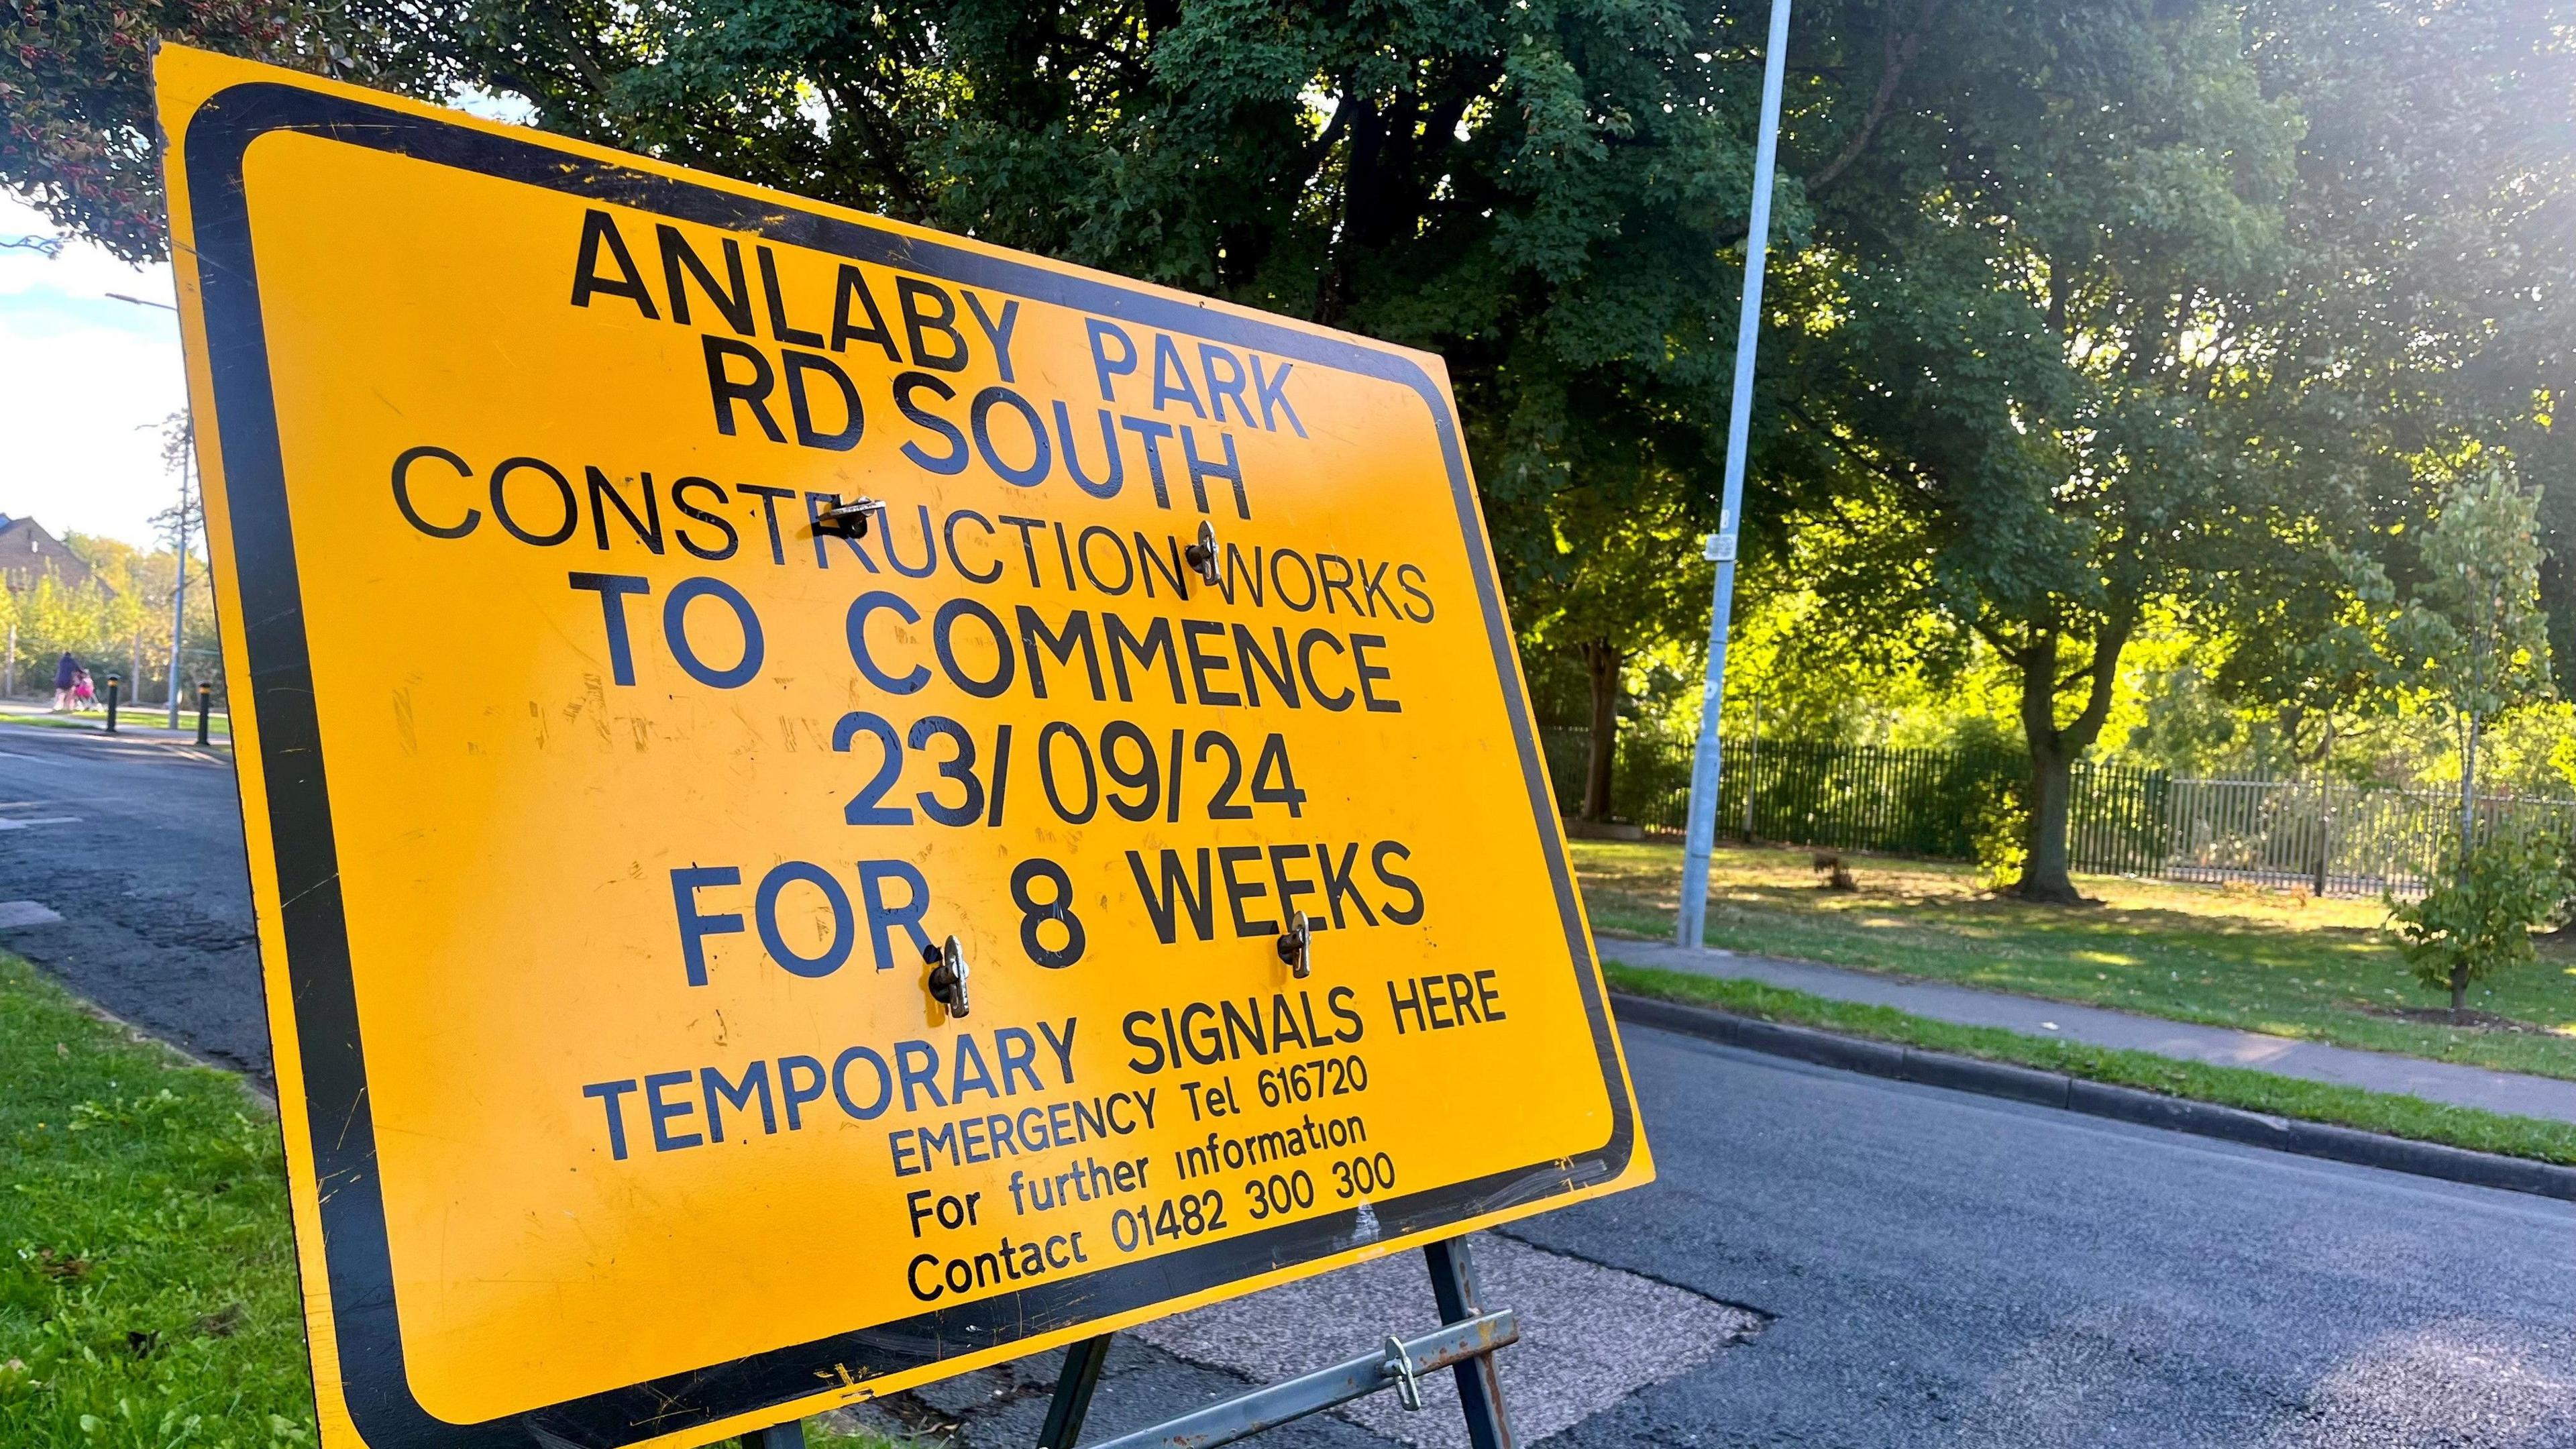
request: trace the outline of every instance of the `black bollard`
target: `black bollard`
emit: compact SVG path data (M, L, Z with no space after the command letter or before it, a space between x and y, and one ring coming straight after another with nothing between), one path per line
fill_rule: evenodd
M209 744L209 713L211 705L212 685L201 680L197 686L197 731L196 742L200 747Z
M107 677L105 701L106 707L106 719L105 732L112 734L117 730L117 717L121 680L118 675L111 674Z

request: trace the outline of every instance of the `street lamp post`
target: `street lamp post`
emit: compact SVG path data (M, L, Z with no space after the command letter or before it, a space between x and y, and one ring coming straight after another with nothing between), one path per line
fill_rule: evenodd
M191 425L188 449L184 450L181 463L182 485L176 540L176 575L173 597L172 639L167 686L167 727L175 731L179 726L181 706L178 690L183 662L184 613L191 500L191 474L193 467L193 430ZM107 297L134 305L175 312L179 309L170 304L111 291ZM139 697L142 687L140 666L136 669L135 688Z
M183 664L184 617L191 499L194 493L190 486L193 464L192 426L190 444L182 456L182 486L176 544L176 578L173 597L172 637L168 676L167 728L179 729L181 706L178 690Z
M1706 900L1721 773L1720 727L1742 507L1742 490L1754 378L1791 0L1772 1L1752 190L1746 264L1736 352L1719 531L1709 539L1705 555L1716 567L1701 720L1694 760L1677 939L1686 949L1704 946Z

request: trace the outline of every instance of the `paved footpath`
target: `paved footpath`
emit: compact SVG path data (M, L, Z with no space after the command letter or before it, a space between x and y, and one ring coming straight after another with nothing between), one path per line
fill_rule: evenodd
M1596 942L1603 957L1626 964L1729 979L1745 979L1841 1001L1879 1005L1954 1024L2000 1028L2035 1037L2050 1037L2395 1094L2506 1114L2576 1122L2576 1081L2524 1075L2211 1026L2182 1023L2102 1008L1719 950L1690 952L1674 944L1602 937Z

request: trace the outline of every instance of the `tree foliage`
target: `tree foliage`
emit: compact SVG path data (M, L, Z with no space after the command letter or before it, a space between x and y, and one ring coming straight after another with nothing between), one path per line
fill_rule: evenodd
M2467 986L2500 971L2536 959L2529 928L2545 922L2565 894L2559 866L2566 843L2537 833L2498 830L2463 847L2455 837L2433 889L2419 901L2391 905L2391 925L2399 945L2423 985L2448 992L2454 1015L2464 1010Z
M2461 462L2509 449L2525 486L2539 491L2542 538L2576 544L2576 455L2552 416L2569 371L2569 264L2562 244L2576 199L2563 99L2576 84L2564 6L2469 0L2465 3L2270 0L2248 7L2252 52L2270 88L2294 99L2308 123L2287 211L2289 268L2273 308L2287 388L2260 455L2314 499L2299 531L2263 566L2225 579L2197 621L2220 646L2210 675L2222 698L2276 717L2300 762L2321 761L2353 725L2392 716L2412 684L2380 633L2425 573L2418 544ZM2576 648L2576 593L2557 559L2542 558L2542 595L2559 646Z
M57 657L68 651L90 667L101 688L110 672L124 677L126 701L165 701L171 640L171 590L175 581L176 555L167 549L143 550L118 540L74 533L64 541L93 568L95 583L71 588L47 576L25 591L0 591L0 626L15 643L14 680L21 691L49 689ZM180 687L184 696L200 677L221 684L214 603L205 584L205 560L193 557L187 614L187 642Z
M421 66L443 65L450 80L528 95L545 125L785 188L1441 352L1457 385L1504 563L1552 567L1557 533L1544 501L1566 486L1672 480L1693 500L1714 468L1735 265L1720 243L1747 208L1751 120L1742 21L1645 0L1526 4L1516 0L1400 0L1364 7L1229 0L1036 6L969 0L845 7L763 0L684 0L642 8L455 0L432 8Z
M2411 599L2393 613L2387 630L2401 677L2423 689L2460 722L2488 720L2549 690L2552 674L2537 587L2543 552L2536 538L2537 499L2518 484L2509 468L2491 461L2448 489L2420 547L2421 578ZM2367 598L2386 598L2387 585L2373 576L2363 585Z
M2508 452L2537 486L2540 536L2576 535L2576 446L2556 426L2576 325L2567 312L2575 53L2564 5L2488 0L1812 0L1795 17L1747 511L1746 582L1819 601L1807 651L1938 680L1982 659L2013 671L2029 750L2025 890L2064 899L2067 772L2098 740L2130 641L2155 619L2179 618L2214 643L2197 667L2222 699L2275 712L2297 754L2329 748L2338 723L2407 685L2385 646L2399 604L2434 586L2418 549L2440 460ZM1605 664L1694 632L1692 537L1714 524L1765 5L1686 8L1655 0L1056 0L894 0L862 7L803 0L360 0L237 11L238 0L43 8L21 1L0 59L0 177L131 256L157 250L144 64L153 37L182 38L448 97L467 90L523 96L547 128L1439 352L1450 363L1494 538L1531 645ZM2539 561L2543 603L2576 646L2576 587L2553 556Z
M155 48L166 39L291 67L365 78L391 78L360 58L383 54L344 10L312 0L117 0L108 4L75 0L0 0L0 181L26 194L59 225L96 241L127 261L144 262L167 256L168 238L151 70Z
M1833 326L1795 339L1781 453L1814 469L1815 484L1789 504L1843 541L1823 583L1862 627L1899 628L1928 611L2002 658L2020 678L2020 720L2033 757L2024 892L2065 899L2068 769L2099 737L2126 644L2158 601L2195 595L2231 563L2262 554L2297 507L2247 455L2263 355L2262 303L2277 286L2300 127L2294 105L2264 92L2235 11L2216 5L2074 4L2040 14L1990 6L1950 10L1920 51L1920 100L1871 161L1862 205L1821 202L1811 265L1831 268L1842 297Z
M2026 894L2071 900L2064 864L2068 768L2099 739L2128 642L2159 608L2226 642L2210 672L2232 698L2277 709L2310 747L2338 709L2380 684L2350 656L2310 648L2366 611L2336 567L2337 551L2378 547L2395 521L2423 515L2421 455L2530 427L2534 384L2550 378L2563 288L2533 247L2570 170L2567 137L2518 114L2544 76L2571 79L2565 45L2533 9L2487 0L2438 6L2069 5L2041 14L1997 7L1947 10L1919 53L1920 98L1859 169L1877 175L1865 213L1820 201L1807 265L1834 269L1832 325L1792 334L1770 453L1803 548L1823 556L1811 578L1859 630L1901 635L1933 617L2014 670L2032 766ZM2443 161L2445 146L2476 151L2470 166ZM2444 272L2441 258L2464 247L2469 265ZM2427 133L2407 131L2420 93Z
M1518 607L1523 634L1536 648L1564 650L1583 664L1589 698L1591 737L1581 816L1600 821L1609 815L1621 691L1630 664L1640 652L1694 641L1705 630L1712 575L1693 538L1689 491L1661 478L1615 478L1561 491L1548 509L1557 526L1551 554L1524 559Z

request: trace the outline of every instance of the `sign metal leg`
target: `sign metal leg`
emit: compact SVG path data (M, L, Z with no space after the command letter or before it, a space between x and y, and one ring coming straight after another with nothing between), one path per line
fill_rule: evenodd
M1158 1425L1094 1444L1088 1449L1212 1449L1389 1388L1412 1389L1404 1395L1408 1407L1418 1404L1418 1376L1459 1363L1462 1359L1487 1355L1518 1340L1516 1317L1510 1310L1496 1310L1406 1341L1390 1337L1384 1348L1298 1378L1261 1388Z
M1038 1449L1072 1449L1080 1435L1114 1335L1104 1334L1069 1346L1038 1442Z
M1472 1449L1513 1449L1514 1441L1493 1355L1487 1354L1459 1360L1453 1367ZM1445 1325L1476 1318L1483 1310L1481 1289L1468 1242L1462 1237L1426 1245L1425 1252L1439 1312Z
M1092 1446L1096 1449L1212 1449L1385 1389L1398 1388L1408 1409L1422 1406L1416 1377L1442 1367L1454 1368L1470 1439L1476 1449L1515 1449L1493 1358L1494 1350L1519 1340L1515 1316L1510 1310L1484 1310L1468 1243L1454 1238L1425 1248L1444 1328L1409 1341L1390 1336L1382 1353L1366 1355ZM1109 1344L1107 1335L1076 1345L1068 1355L1040 1442L1040 1449L1073 1449Z
M739 1449L805 1449L806 1441L801 1421L790 1421L741 1436L738 1442Z

